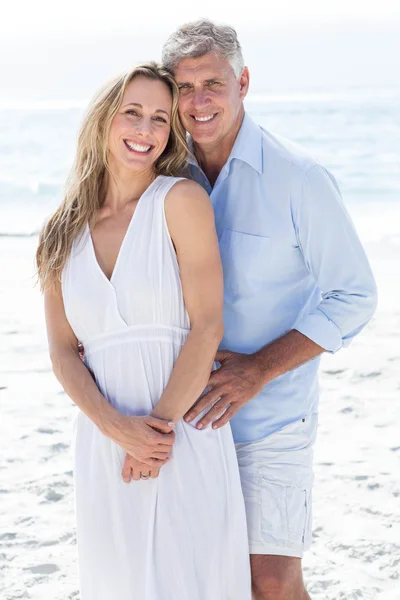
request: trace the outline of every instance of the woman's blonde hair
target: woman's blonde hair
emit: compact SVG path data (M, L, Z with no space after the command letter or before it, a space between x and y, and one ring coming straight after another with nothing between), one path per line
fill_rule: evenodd
M120 107L126 88L135 77L142 76L152 80L164 82L172 93L171 131L166 148L154 165L157 175L178 176L184 174L188 150L185 133L178 114L178 102L179 90L170 72L164 67L154 62L137 66L129 72L117 77L103 87L92 100L80 129L78 141L76 158L68 179L63 201L42 229L36 254L38 277L42 292L61 279L62 271L71 251L73 241L82 234L87 223L93 224L97 211L103 204L105 197L106 174L110 172L108 160L108 139L111 123Z

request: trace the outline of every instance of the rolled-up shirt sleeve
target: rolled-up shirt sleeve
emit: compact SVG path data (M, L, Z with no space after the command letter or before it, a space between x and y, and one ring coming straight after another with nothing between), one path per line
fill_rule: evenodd
M314 165L305 170L295 192L293 200L295 205L293 215L298 243L308 270L315 280L321 293L321 301L316 307L301 316L294 328L329 352L335 352L343 346L347 346L369 321L374 313L377 302L377 293L375 281L366 255L350 217L343 203L339 189L333 176L320 165Z

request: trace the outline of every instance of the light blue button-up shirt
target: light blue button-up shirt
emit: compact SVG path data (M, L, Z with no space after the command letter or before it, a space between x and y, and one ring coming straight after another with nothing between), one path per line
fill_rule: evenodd
M349 344L352 339L369 321L376 307L376 285L366 256L344 204L334 177L300 146L263 130L246 114L232 151L213 188L195 161L189 161L192 175L210 195L214 209L224 274L224 337L219 348L244 353L253 353L294 328L331 353ZM290 423L318 410L318 368L320 360L316 358L272 381L231 419L231 425L236 443L257 441Z

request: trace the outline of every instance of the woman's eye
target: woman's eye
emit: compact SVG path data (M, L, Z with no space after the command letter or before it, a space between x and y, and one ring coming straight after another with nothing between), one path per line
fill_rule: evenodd
M131 109L131 110L126 111L126 114L137 116L137 112L136 111Z
M160 122L167 123L166 119L165 119L161 117L156 117L155 120Z

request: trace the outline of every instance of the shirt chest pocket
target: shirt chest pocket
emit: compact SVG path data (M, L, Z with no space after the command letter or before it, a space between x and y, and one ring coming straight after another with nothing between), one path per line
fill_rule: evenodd
M266 277L267 267L270 261L270 256L271 238L236 231L228 229L224 229L221 236L220 243L220 249L224 275L224 283L225 293L231 295L245 295L255 293L266 284Z

